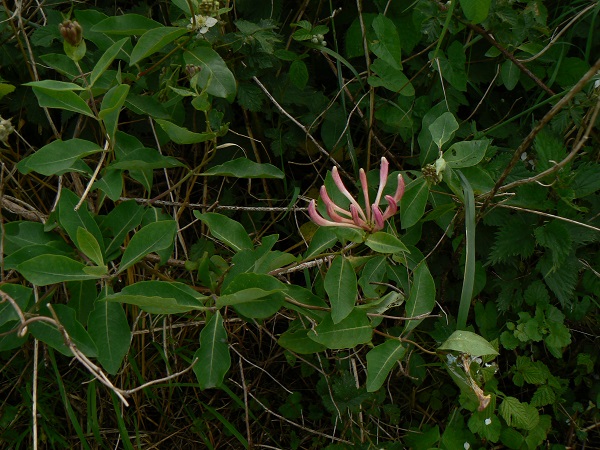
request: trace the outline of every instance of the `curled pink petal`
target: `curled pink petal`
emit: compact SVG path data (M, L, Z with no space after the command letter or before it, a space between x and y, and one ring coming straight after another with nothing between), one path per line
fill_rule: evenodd
M368 183L365 171L361 168L359 171L359 176L363 193L366 212L366 221L370 223L371 217L371 213L369 197L368 188Z
M326 209L329 216L334 222L339 223L354 224L353 220L340 216L334 209L334 205L330 204L326 204ZM344 211L345 212L348 214L348 212Z
M387 183L387 179L389 168L389 164L386 158L382 157L381 161L380 172L380 181L378 190L374 205L378 206L380 202L383 191Z
M393 197L396 202L400 201L404 194L405 188L405 183L401 174L398 174L398 184L397 189Z
M392 196L388 195L385 196L385 197L388 203L388 207L386 209L383 214L383 219L384 221L396 214L398 210L398 208L396 200Z
M336 167L334 167L331 173L334 181L336 185L342 194L350 201L351 205L354 205L360 215L362 219L366 221L366 216L362 209L346 188L342 180Z
M354 205L350 205L350 211L352 215L353 219L353 223L359 228L366 229L368 228L368 224L360 217L359 212L362 210L356 208Z
M325 186L322 186L320 190L320 195L326 206L328 213L333 220L333 216L329 212L330 208L333 211L338 212L346 216L349 221L351 215L348 211L343 209L333 202L329 196Z
M316 204L315 200L311 200L308 207L308 212L310 217L312 221L318 225L323 226L339 226L353 228L362 228L353 224L355 223L339 223L327 220L318 213L316 209Z
M372 206L372 210L374 223L374 231L378 231L383 229L384 227L384 220L383 215L380 209L377 205L373 204Z

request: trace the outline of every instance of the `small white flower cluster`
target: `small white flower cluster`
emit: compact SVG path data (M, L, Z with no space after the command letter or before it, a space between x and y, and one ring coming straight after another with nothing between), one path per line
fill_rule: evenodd
M311 41L314 44L319 44L326 47L327 43L324 39L324 35L320 34L316 34L318 35L313 35Z
M208 32L209 29L218 23L218 21L215 17L204 16L200 14L196 14L194 18L190 18L190 24L186 27L190 30L196 30L199 37L204 34Z
M0 115L0 142L2 142L7 145L8 137L14 130L14 128L11 123L11 119L3 119Z

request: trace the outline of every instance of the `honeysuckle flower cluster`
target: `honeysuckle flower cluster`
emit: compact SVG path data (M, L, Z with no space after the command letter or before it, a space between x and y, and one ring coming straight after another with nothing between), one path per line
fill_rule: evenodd
M190 18L190 24L186 27L190 30L196 30L198 37L208 32L209 29L218 23L217 19L213 17L201 15L202 14L198 14L193 17L195 18Z
M394 195L384 195L388 205L383 213L379 206L388 177L389 163L385 157L381 159L379 188L374 202L371 204L369 196L366 172L361 167L359 174L365 205L364 210L346 188L335 166L332 170L332 175L335 185L344 196L351 202L348 210L343 209L332 201L324 185L320 190L320 196L324 203L328 214L332 220L327 220L317 212L315 199L311 201L308 207L308 212L312 221L318 225L325 226L337 226L360 229L370 232L381 231L384 227L385 221L398 212L398 203L404 194L405 184L400 173L397 178L398 184Z

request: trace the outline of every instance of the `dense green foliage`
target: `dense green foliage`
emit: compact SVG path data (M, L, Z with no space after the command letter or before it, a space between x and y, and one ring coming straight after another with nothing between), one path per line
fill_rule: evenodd
M0 224L2 232L0 278L0 446L14 448L270 448L559 449L600 447L599 317L600 267L600 119L600 35L598 2L534 0L391 1L323 2L162 0L158 2L43 3L30 1L0 4Z

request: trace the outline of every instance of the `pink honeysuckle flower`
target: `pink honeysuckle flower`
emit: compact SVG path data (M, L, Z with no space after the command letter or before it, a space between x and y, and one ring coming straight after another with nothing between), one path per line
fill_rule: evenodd
M374 203L370 203L366 173L361 167L359 174L365 205L364 210L346 188L335 166L332 171L332 176L337 189L351 202L347 211L333 202L328 194L325 185L320 188L320 196L324 203L328 214L331 220L327 220L317 212L315 199L311 201L307 209L311 220L318 225L325 226L337 226L360 229L370 232L381 231L384 227L385 221L398 212L398 203L404 194L405 184L401 174L398 175L398 182L396 191L394 195L384 195L388 205L383 213L379 206L387 180L390 165L384 156L381 160L379 188Z

